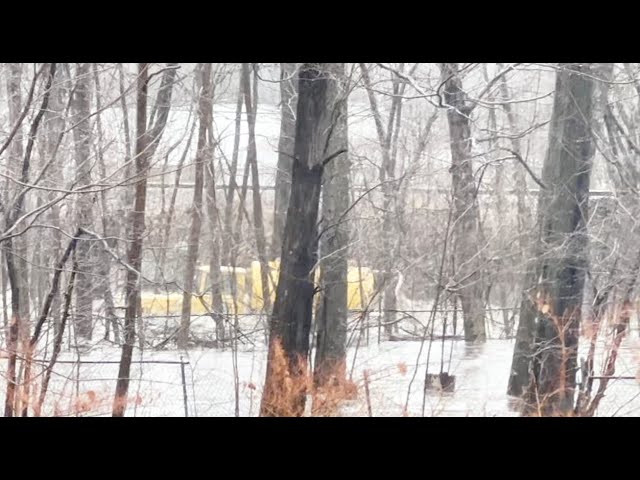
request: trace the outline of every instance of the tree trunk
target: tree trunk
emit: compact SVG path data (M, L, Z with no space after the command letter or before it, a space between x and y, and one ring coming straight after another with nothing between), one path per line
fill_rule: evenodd
M347 295L348 285L349 226L344 216L350 206L349 193L349 184L350 168L348 154L347 105L344 64L334 64L330 73L336 76L336 82L331 82L328 95L329 105L336 105L336 123L332 133L329 150L331 152L343 150L345 153L338 156L328 164L323 173L322 216L320 242L320 281L321 295L316 316L317 338L314 372L314 381L319 386L328 385L332 377L337 384L345 379L346 367L346 352L348 301Z
M13 416L16 406L22 399L16 400L16 368L19 351L27 348L29 340L29 330L28 317L21 317L23 310L23 301L28 301L28 294L29 284L21 282L21 275L25 275L22 280L28 279L17 263L14 246L14 237L8 237L4 243L7 271L12 297L12 313L7 348L9 357L7 367L7 391L5 401L5 416L9 417ZM57 67L57 63L50 63L49 70L41 105L31 124L26 147L20 168L20 181L24 186L30 183L31 157L36 137L43 117L48 107L50 94ZM12 205L5 206L5 228L8 230L19 222L21 216L25 211L25 199L28 189L23 186L18 192ZM20 240L20 235L15 239Z
M260 270L262 289L262 300L263 310L267 315L271 310L271 283L269 280L270 270L267 259L261 197L260 190L255 133L257 102L257 78L254 78L254 98L252 103L250 75L250 65L246 63L242 65L242 73L244 88L244 92L245 108L247 112L247 119L249 136L248 143L247 159L250 165L251 170L254 228L258 258L260 265Z
M385 129L367 65L361 62L360 66L376 128L382 159L382 163L379 169L379 179L383 195L382 218L382 248L383 256L381 285L383 290L383 313L385 334L391 335L395 325L397 329L396 316L398 307L396 294L398 278L392 273L400 245L400 236L398 230L393 228L394 216L400 217L400 208L393 206L398 197L396 178L396 169L397 149L402 112L402 98L404 93L405 83L400 82L396 74L392 75L392 90L393 96L386 129ZM401 75L404 70L405 64L401 62L399 70ZM416 68L416 63L411 72Z
M329 129L331 108L328 104L329 80L325 72L326 64L302 64L299 75L299 87L291 194L285 226L279 278L271 321L267 370L261 407L261 416L301 416L304 412L308 374L307 366L314 291L313 268L317 260L317 222L324 160L327 156L327 133Z
M90 63L81 63L77 65L76 78L76 85L73 102L73 132L75 147L76 173L76 184L81 188L91 184L91 165L90 160L91 138L91 128L89 119L91 100L91 78ZM77 276L75 315L75 334L83 340L90 340L92 335L93 285L94 281L90 247L93 242L89 240L79 240L76 253L79 270ZM92 222L94 194L79 194L76 200L76 222L79 227L93 230Z
M482 265L479 257L481 236L480 231L478 206L475 194L476 186L473 175L472 162L470 122L469 116L471 109L466 103L465 95L462 89L462 83L458 73L458 65L454 63L446 63L441 66L444 84L443 89L445 103L448 107L447 114L451 149L452 163L451 167L455 222L455 249L458 283L457 288L462 308L466 342L484 342L486 338L484 308L484 291L482 275Z
M233 211L233 200L235 191L238 187L236 180L238 161L242 114L243 96L243 81L240 79L236 110L235 123L234 142L231 163L229 166L229 176L228 189L226 193L226 199L224 217L223 256L224 262L228 265L232 264L233 250L237 247L232 246L234 238L232 223Z
M131 153L132 153L129 122L129 117L126 96L124 69L122 63L118 63L119 82L120 104L122 110L123 120L123 125L125 144L125 165L124 174L126 179L130 179L132 176L133 168L131 163L132 159ZM132 187L127 185L124 191L124 205L131 205L133 202L133 191Z
M132 269L127 269L125 289L126 304L124 326L124 340L113 406L113 417L123 417L126 410L130 371L135 337L135 321L139 311L140 295L139 274L142 264L142 250L145 225L147 182L147 171L167 121L171 104L171 99L176 69L174 64L168 64L169 68L164 73L157 99L159 107L155 123L151 130L147 132L147 97L149 76L147 63L139 63L138 67L139 73L137 83L137 105L136 124L137 132L135 153L136 177L134 205L131 215L131 241L128 249L127 260Z
M211 292L211 307L215 324L217 345L222 346L225 339L224 315L225 311L222 293L223 285L220 262L220 246L219 233L221 230L219 222L219 213L217 205L215 181L214 156L213 152L214 144L211 129L209 129L209 144L206 150L206 163L205 178L207 186L206 196L208 217L211 237L211 247L209 261L209 276ZM235 277L231 281L235 282ZM209 124L211 127L211 119Z
M589 64L560 65L556 78L555 97L549 135L549 145L542 172L542 181L546 187L540 191L538 207L538 226L535 264L528 274L526 289L523 296L516 348L514 352L510 390L515 393L526 389L527 412L548 415L569 413L573 407L580 319L585 277L587 240L586 224L592 151L591 140L591 128L593 81L590 76L591 68ZM535 332L531 343L526 334L529 326L534 326ZM520 366L530 358L527 372Z
M16 313L19 320L18 331L18 336L20 343L28 341L29 333L29 318L30 306L29 297L28 256L27 236L23 235L13 239L11 243L6 245L7 249L6 254L14 257L12 263L16 270L15 275L18 286L16 291L20 293L19 304L19 309ZM17 121L22 109L22 98L20 85L22 76L22 64L16 63L9 63L9 75L7 81L7 91L9 107L9 124L14 125ZM14 177L20 176L22 158L24 154L22 129L20 128L14 137L9 148L8 157L10 168L14 173ZM22 205L18 211L8 212L6 214L17 218L25 212ZM16 187L20 189L24 187Z
M158 278L158 282L162 282L164 277L164 272L166 264L166 256L172 229L174 222L175 206L184 163L191 145L197 122L197 116L193 121L187 141L182 154L176 167L174 183L167 214L165 220L164 230L162 240L160 255L157 272Z
M512 273L506 269L508 265L506 259L500 258L493 262L489 267L489 271L487 277L487 302L491 304L491 291L497 292L499 300L499 304L503 309L503 318L504 332L506 339L511 336L509 321L509 311L505 308L507 305L507 290L511 288L513 284ZM495 167L493 194L496 204L495 211L497 220L505 218L507 203L504 193L504 163L498 162ZM496 113L496 109L489 109L488 130L493 135L489 137L489 152L496 152L495 148L499 143L495 136L498 131ZM483 76L488 85L490 81L487 63L484 64ZM504 234L505 224L498 229L497 234L502 238L507 238ZM491 103L495 102L495 95L489 94L488 99Z
M99 273L101 280L101 288L104 300L105 322L105 339L109 340L109 331L113 328L114 339L115 343L120 344L120 338L119 327L111 287L111 256L103 249L100 253L100 258ZM96 154L101 178L106 179L106 168L102 151L103 145L103 138L101 118L101 113L96 114L96 123L98 142L97 141ZM107 206L106 192L102 189L100 193L102 229L103 238L110 239L110 231L108 223L108 217L113 217L113 213L109 212ZM96 111L100 112L102 108L101 103L101 92L100 81L97 64L93 63L93 73L95 85L96 107ZM112 240L107 240L110 248L114 248L116 243Z
M63 78L59 78L52 88L48 110L45 114L44 123L46 139L44 148L47 161L53 159L56 154L59 140L62 136L65 129L65 113L64 96L67 89L63 82ZM48 265L50 269L54 269L56 259L60 256L62 248L62 241L60 229L60 205L53 204L47 213L48 221L54 228L46 234L48 248L44 254L43 265ZM47 181L51 186L62 184L63 179L62 168L59 162L54 162L48 170ZM60 297L58 294L54 299L51 309L51 317L55 336L60 324ZM45 202L51 202L56 198L57 192L46 192ZM49 280L47 275L42 275L45 287ZM61 73L65 70L61 69Z
M281 63L280 90L281 124L278 148L278 161L275 181L274 216L274 222L271 246L271 258L275 259L281 254L282 241L291 187L291 173L293 158L297 99L296 84L295 78L296 70L296 63Z
M191 215L191 225L186 262L180 332L177 338L178 347L182 349L187 347L189 337L191 310L191 302L194 293L196 265L198 260L199 246L203 212L202 208L203 204L204 166L206 157L205 152L207 145L207 131L211 122L212 99L213 95L212 70L212 63L202 63L198 67L201 78L201 89L198 112L199 120L199 127L195 165L195 182Z
M525 202L527 194L527 187L525 171L523 166L518 164L514 172L514 177L517 196L517 207L518 231L522 258L526 258L529 244L529 234L531 227L531 221ZM516 117L510 102L511 98L506 77L502 76L500 79L500 90L502 106L507 116L509 124L509 132L511 136L511 147L518 155L523 156L519 135ZM499 70L504 70L503 64L497 63Z

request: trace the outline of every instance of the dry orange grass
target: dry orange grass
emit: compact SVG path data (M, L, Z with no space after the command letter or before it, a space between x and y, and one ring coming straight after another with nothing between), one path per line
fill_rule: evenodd
M311 416L339 416L339 407L342 402L356 398L358 391L356 384L346 378L346 368L343 362L323 372L324 380L321 385L317 385L308 367L308 362L303 358L298 357L291 360L284 351L280 341L273 341L272 346L272 355L270 359L270 383L263 388L263 414L270 416L304 416L306 403L309 394L312 401Z

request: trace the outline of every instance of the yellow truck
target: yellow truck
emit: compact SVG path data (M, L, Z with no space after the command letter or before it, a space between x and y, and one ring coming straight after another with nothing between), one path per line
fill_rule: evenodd
M347 304L349 310L359 310L367 308L369 301L374 294L375 286L374 275L372 269L364 267L348 266L347 289ZM260 262L254 260L250 266L252 290L251 294L251 308L255 311L259 311L263 309L263 298ZM268 278L271 301L271 305L275 300L275 290L274 285L277 285L279 270L279 259L273 262L269 262L270 274ZM320 271L317 269L315 277L316 285L319 281Z
M235 312L239 314L248 313L249 307L247 296L246 278L247 269L224 266L221 268L222 284L222 299L225 310L229 313ZM144 290L141 294L142 314L149 316L180 315L182 311L183 292L175 289L165 292L155 292L151 290ZM191 311L193 315L201 315L206 314L212 309L208 266L199 266L196 273L196 292L191 298ZM233 270L235 270L235 282L232 282Z
M226 313L246 314L263 310L264 306L260 263L254 260L248 268L235 267L235 281L232 267L226 266L221 267L222 283L222 299ZM366 267L348 266L348 310L360 310L366 308L375 290L375 282L373 270ZM143 315L153 316L178 315L182 312L183 293L178 291L159 293L151 291L143 291L141 296ZM211 298L208 266L199 266L196 277L197 292L191 297L191 311L193 315L202 315L207 313L211 307ZM278 281L280 261L276 260L269 263L268 281L271 304L275 301L276 286ZM319 278L319 271L316 271L316 283Z

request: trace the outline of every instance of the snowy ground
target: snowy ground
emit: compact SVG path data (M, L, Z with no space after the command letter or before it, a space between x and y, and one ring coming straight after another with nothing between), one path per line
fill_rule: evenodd
M364 384L364 370L368 371L372 416L402 416L406 410L408 416L422 416L424 398L424 416L516 416L505 393L513 349L513 340L490 340L485 345L471 347L459 340L437 340L430 345L426 341L420 353L421 341L384 341L377 344L377 330L373 328L369 336L369 346L363 335L358 346L355 337L348 352L348 370L358 387L358 398L343 404L342 415L368 416ZM220 351L209 347L181 352L173 351L135 351L134 362L131 376L129 416L233 416L236 412L234 356L230 350ZM52 377L45 414L72 415L109 415L117 376L120 349L105 342L100 342L80 356L70 351L63 352ZM259 407L261 386L264 379L266 356L262 331L253 334L255 344L245 343L237 354L238 412L239 416L257 416ZM640 416L640 387L636 380L617 380L612 382L598 414L604 416ZM635 333L625 343L618 361L616 376L636 376L640 363L640 344ZM441 367L456 377L456 392L449 394L431 393L423 397L423 388L428 357L430 373L440 373ZM260 324L256 319L246 319L246 331ZM205 329L206 321L202 319L195 329ZM4 373L7 359L0 359L0 368ZM0 391L5 392L4 379L0 379ZM185 363L183 388L181 358ZM97 362L77 364L78 357L83 362ZM40 352L39 358L43 358L46 352Z
M191 351L184 355L174 352L135 353L135 361L189 361L185 366L186 395L182 387L181 364L165 364L145 363L132 365L131 404L127 413L132 416L185 416L184 400L186 396L189 416L235 416L234 364L232 352L209 349ZM444 346L445 371L456 376L456 388L453 394L432 393L426 396L424 416L502 416L515 414L509 407L509 399L504 395L513 346L511 341L494 340L481 347L466 347L462 341L445 341ZM407 411L409 416L422 416L423 386L428 346L426 344L416 371L420 342L387 342L349 351L349 368L359 388L358 398L345 405L343 415L367 415L363 384L363 371L369 372L372 412L373 416L399 416L403 414L409 386L414 375ZM90 364L59 363L55 368L46 411L51 414L56 407L59 415L74 414L85 402L88 415L108 414L117 376L119 351L112 347L100 347L81 357L82 361L115 362ZM239 387L239 416L257 416L266 356L263 347L239 352L237 356ZM635 380L612 381L599 415L640 416L640 388ZM618 375L635 375L638 362L634 355L638 350L627 345L619 362ZM442 356L442 343L432 345L429 364L431 373L439 373ZM72 362L78 357L66 352L60 360ZM450 367L447 357L452 354Z

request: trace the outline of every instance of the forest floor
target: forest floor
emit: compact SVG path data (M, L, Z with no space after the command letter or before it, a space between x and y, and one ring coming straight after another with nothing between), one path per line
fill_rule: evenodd
M368 346L364 336L358 345L354 340L348 351L347 371L358 388L356 397L342 403L340 414L346 416L369 416L369 406L373 416L517 416L510 398L505 394L513 350L513 340L490 340L482 346L468 346L461 340L451 339L430 341L382 341L378 345L376 335L371 333ZM128 416L258 416L260 393L265 374L266 352L262 333L254 328L253 343L239 343L235 355L230 349L196 348L181 352L172 347L162 351L136 349L132 366ZM43 415L75 416L109 415L117 377L120 349L109 342L101 341L82 353L63 351L54 369ZM640 386L637 379L612 380L598 412L598 416L640 416ZM624 342L617 364L616 376L636 377L640 363L640 341L635 332ZM425 373L438 373L442 371L456 376L455 392L424 391ZM6 358L0 360L1 372L6 371ZM5 392L5 379L0 377L0 391ZM38 358L47 358L47 352L40 352ZM368 384L365 389L365 370Z

